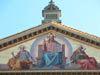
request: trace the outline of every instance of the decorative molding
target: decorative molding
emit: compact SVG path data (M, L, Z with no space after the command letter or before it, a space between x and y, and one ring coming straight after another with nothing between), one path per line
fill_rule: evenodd
M100 70L23 70L19 71L2 71L1 70L0 75L100 75Z
M39 29L42 25L42 27L45 27L37 31L31 32L30 32L27 34L23 36L17 37L19 38L15 38L12 40L7 41L9 42L5 42L1 44L0 45L0 51L2 51L8 48L10 48L14 46L24 42L32 39L44 34L50 32L52 30L56 32L56 33L60 33L60 35L62 35L66 37L68 37L75 40L80 42L91 46L96 48L100 49L100 42L98 40L100 40L100 38L98 37L93 39L97 39L96 41L92 39L88 38L84 36L83 36L73 33L74 31L78 31L79 32L78 30L70 28L61 24L53 22L49 22L51 23L48 23L38 26L30 29L31 31L31 29L35 30L33 29L37 30L39 26ZM86 34L85 33L80 31L80 34L81 33L85 35L88 35ZM46 27L44 26L47 24L47 25L50 24L50 26ZM87 37L92 36L92 38L95 36L90 35ZM25 31L24 31L20 33L25 33ZM73 31L68 30L66 29L70 29ZM64 28L65 29L62 28L63 26ZM28 31L27 29L26 31ZM20 34L19 32L18 34ZM13 36L15 36L14 34ZM12 37L11 35L10 37ZM2 40L4 40L3 38Z

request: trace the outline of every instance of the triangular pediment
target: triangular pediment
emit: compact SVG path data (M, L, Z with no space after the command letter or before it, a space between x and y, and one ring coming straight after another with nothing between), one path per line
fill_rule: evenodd
M53 22L47 22L49 23L45 23L29 29L16 34L2 39L0 41L0 51L2 51L6 49L22 43L26 41L30 40L34 38L42 35L46 33L48 33L52 31L54 31L59 34L69 38L72 39L77 40L75 41L81 42L88 45L92 46L96 48L99 48L100 50L100 38L93 35L87 34L89 33L82 32L73 28L63 25L59 23Z

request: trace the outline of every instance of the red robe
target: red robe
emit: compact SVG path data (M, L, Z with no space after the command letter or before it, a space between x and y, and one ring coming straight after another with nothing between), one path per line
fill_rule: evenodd
M93 57L89 57L83 50L82 52L78 50L76 50L73 54L71 59L74 60L75 63L80 64L81 68L84 69L98 69L97 64L97 62L95 58Z

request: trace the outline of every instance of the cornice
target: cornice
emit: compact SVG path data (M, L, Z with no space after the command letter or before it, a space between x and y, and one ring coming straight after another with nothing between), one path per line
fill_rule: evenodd
M2 42L0 45L0 51L2 51L8 48L10 48L14 46L27 41L34 38L39 37L39 36L51 31L51 30L55 31L62 34L59 34L65 36L66 36L70 38L83 43L99 49L100 49L100 38L90 34L80 31L70 27L66 26L65 25L54 22L47 22L49 23L42 24L37 26L21 32L11 36L5 38L0 40L0 43L2 40ZM10 40L8 39L14 37L16 38L14 38ZM5 42L3 42L3 41L4 40L9 40ZM16 36L20 35L20 37L16 37ZM22 35L21 34L23 33L25 35ZM27 31L27 35L26 33Z

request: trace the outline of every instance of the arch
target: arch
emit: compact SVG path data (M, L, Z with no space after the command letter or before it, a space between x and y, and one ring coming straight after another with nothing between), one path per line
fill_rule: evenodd
M68 58L66 62L67 63L71 62L70 61L70 58L72 54L72 47L68 39L60 35L56 35L56 38L60 41L61 41L65 44L66 48L65 50L65 54ZM37 51L36 47L40 42L42 40L45 38L46 38L47 34L43 35L37 38L36 39L32 44L30 52L31 55L34 59L36 56Z

